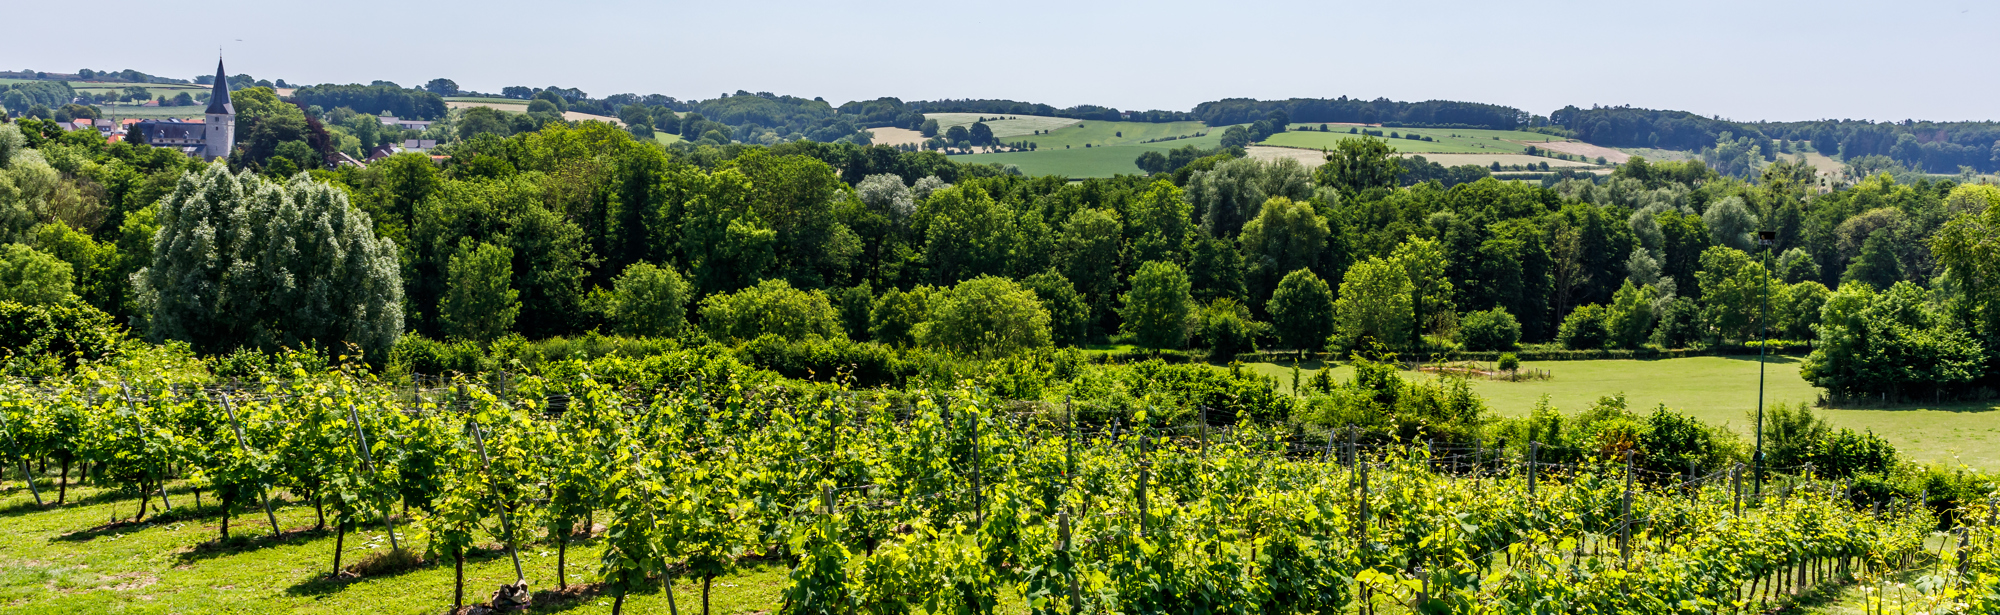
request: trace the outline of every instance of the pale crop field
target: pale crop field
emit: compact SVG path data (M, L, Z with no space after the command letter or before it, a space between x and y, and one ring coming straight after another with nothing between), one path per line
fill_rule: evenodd
M926 119L936 120L939 124L939 134L954 126L964 126L969 128L981 118L987 118L986 124L994 133L996 137L1004 139L1033 134L1037 131L1060 129L1077 124L1079 120L1044 116L987 114L977 113L931 113L925 115Z

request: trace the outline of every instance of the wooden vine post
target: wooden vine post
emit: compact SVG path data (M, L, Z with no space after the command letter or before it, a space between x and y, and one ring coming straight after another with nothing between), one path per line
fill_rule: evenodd
M523 581L524 577L517 549L514 544L515 536L511 528L511 515L502 505L499 515L502 521L503 531L507 536L509 554L515 570L517 583ZM475 418L468 416L468 427L472 432L482 460L482 470L488 481L492 481L489 456L483 442L483 430Z
M1541 445L1538 441L1531 441L1529 449L1529 453L1527 461L1527 479L1528 493L1531 498L1536 494L1537 488L1537 465L1538 451Z
M1071 506L1068 500L1073 491L1074 476L1076 471L1074 452L1075 441L1078 434L1075 420L1073 400L1066 395L1065 402L1068 425L1068 436L1065 440L1064 505L1059 518L1060 541L1064 555L1068 560L1069 592L1068 601L1072 615L1080 615L1082 608L1080 597L1080 580L1075 565L1075 557L1071 531Z
M133 396L127 383L121 381L120 384L122 393L128 407L133 414L135 430L140 431L143 437L143 431L138 424L141 414L137 407ZM166 477L162 476L156 476L159 486L158 492L167 511L172 512L173 508L165 487ZM142 499L141 516L143 516L145 504Z
M1625 566L1629 567L1631 558L1631 526L1633 522L1631 509L1633 490L1633 451L1627 450L1625 454L1625 485L1622 498L1619 546L1621 557Z
M372 476L378 475L372 463L372 453L358 418L358 411L354 404L350 402L349 407L351 424L355 432L365 470ZM392 516L393 508L385 505L383 513L383 518L392 547L392 552L401 550L396 537Z
M1731 474L1732 516L1741 516L1741 501L1742 497L1741 486L1741 475L1742 463L1737 463L1731 466Z
M1138 478L1136 487L1138 519L1140 529L1139 534L1142 538L1147 534L1149 511L1148 492L1147 488L1150 478L1150 471L1147 431L1144 425L1136 425L1134 432L1138 440L1137 444L1139 449L1138 470ZM1147 420L1149 425L1152 410L1149 406Z
M233 404L226 393L220 393L218 396L231 422L240 449L247 455L253 455L254 451L249 447L239 420L233 409ZM274 537L281 534L281 530L276 520L269 496L269 485L261 480L259 484L260 491L259 495ZM224 511L225 517L229 511Z

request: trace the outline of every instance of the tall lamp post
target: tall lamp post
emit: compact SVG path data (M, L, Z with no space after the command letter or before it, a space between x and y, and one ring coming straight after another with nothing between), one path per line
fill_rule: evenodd
M1770 281L1770 256L1775 244L1776 233L1772 231L1758 231L1758 243L1765 253L1766 265L1762 312L1759 322L1759 384L1757 408L1756 445L1754 456L1755 469L1754 474L1754 495L1761 502L1761 488L1764 481L1764 466L1765 456L1763 448L1764 432L1764 412L1765 366L1768 349Z

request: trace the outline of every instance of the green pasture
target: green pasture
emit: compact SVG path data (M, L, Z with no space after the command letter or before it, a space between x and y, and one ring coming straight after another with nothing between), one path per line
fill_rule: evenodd
M1266 145L1315 149L1335 147L1342 140L1354 138L1372 138L1384 141L1399 152L1418 153L1458 153L1513 154L1524 153L1527 145L1516 141L1541 142L1563 140L1557 137L1528 132L1459 129L1401 128L1379 128L1385 135L1392 132L1405 135L1431 136L1431 142L1401 138L1372 137L1345 132L1352 126L1328 125L1328 132L1317 132L1317 124L1296 124L1312 128L1271 135L1262 144Z
M1619 360L1523 362L1523 368L1547 370L1554 376L1549 380L1514 382L1474 379L1469 382L1491 409L1501 416L1525 416L1545 394L1553 406L1567 414L1585 409L1599 398L1622 393L1634 412L1649 412L1660 404L1711 424L1726 425L1747 438L1754 436L1753 423L1757 399L1758 365L1756 356L1729 356L1639 361ZM2000 402L1815 409L1834 426L1871 431L1893 442L1901 453L1917 461L1957 464L1990 471L2000 470ZM1815 403L1821 392L1799 376L1799 357L1773 357L1767 365L1765 395L1768 404ZM1290 389L1290 365L1262 363L1250 366L1279 379L1281 387ZM1351 377L1352 367L1337 366L1333 375L1341 381ZM1301 368L1302 378L1311 377L1315 371ZM1432 376L1406 373L1409 378L1427 378Z
M1006 141L1027 141L1035 143L1040 150L1062 149L1065 145L1072 149L1081 148L1087 143L1094 149L1098 147L1136 145L1178 147L1193 145L1203 148L1212 148L1220 143L1221 128L1212 129L1199 122L1170 122L1162 123L1085 121L1077 125L1052 131L1047 134L1002 138ZM1144 142L1157 139L1175 139L1170 141Z
M71 82L72 88L80 93L85 92L96 94L111 92L122 92L129 87L142 87L154 95L166 94L170 97L184 91L191 95L213 91L211 86L175 84L139 84L95 82Z
M654 137L656 141L663 145L677 143L685 140L681 135L671 134L661 131L654 131Z
M145 118L149 119L170 118L202 118L206 109L206 103L197 102L196 105L171 107L148 107L137 105L115 104L104 104L96 105L104 118Z
M926 119L935 120L939 123L940 134L954 126L964 126L968 128L982 118L987 118L986 124L998 138L1006 139L1026 135L1031 135L1040 130L1055 130L1078 124L1079 120L1044 116L987 114L977 113L931 113L925 115Z

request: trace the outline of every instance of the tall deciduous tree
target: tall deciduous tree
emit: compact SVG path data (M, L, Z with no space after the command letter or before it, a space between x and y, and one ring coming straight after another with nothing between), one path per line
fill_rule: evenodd
M1339 296L1334 305L1336 333L1329 343L1339 348L1350 350L1368 347L1373 341L1390 348L1402 347L1409 339L1415 324L1411 297L1413 290L1407 270L1400 263L1377 257L1357 263L1347 270L1339 289Z
M1051 343L1049 328L1050 316L1034 293L1005 278L984 276L960 282L950 289L932 296L928 320L918 327L917 337L924 346L982 358L1008 356L1025 351L1049 347Z
M668 267L661 267L642 262L629 266L614 282L612 318L627 334L647 336L670 336L678 334L686 325L686 308L690 295L688 285L679 273Z
M1122 296L1123 308L1120 313L1123 320L1123 330L1133 336L1137 345L1154 349L1176 349L1185 344L1188 335L1189 317L1194 308L1187 275L1180 266L1166 262L1153 261L1142 264L1139 270L1130 277L1130 290Z
M1320 185L1334 187L1349 195L1354 195L1373 188L1392 188L1397 185L1401 167L1393 148L1383 141L1366 137L1342 139L1326 156L1326 162L1314 171L1314 181Z
M1192 207L1183 190L1165 179L1152 183L1127 206L1125 231L1127 239L1126 257L1128 262L1165 261L1182 262L1194 232L1192 220Z
M1050 329L1053 343L1060 345L1072 345L1081 343L1089 333L1090 322L1088 305L1069 280L1056 271L1050 270L1032 276L1022 281L1022 286L1034 292L1050 316Z
M737 292L712 295L702 300L700 305L701 325L710 338L720 341L751 340L767 334L793 339L812 337L835 339L843 336L839 314L825 295L818 291L799 290L784 280L770 279Z
M1411 289L1412 322L1415 329L1411 331L1413 348L1422 346L1420 336L1435 321L1447 317L1455 311L1454 298L1454 287L1446 273L1449 267L1444 251L1436 239L1414 238L1396 247L1390 258L1407 273Z
M30 305L62 303L74 297L72 291L74 278L71 265L53 256L23 244L14 243L0 246L0 301L10 301Z
M1722 338L1741 341L1752 339L1757 333L1767 292L1776 293L1779 289L1762 264L1745 252L1722 246L1712 246L1701 255L1701 270L1695 275L1702 294L1701 302L1703 318Z
M1275 332L1284 346L1303 353L1319 351L1334 332L1334 300L1330 287L1310 270L1300 269L1285 275L1267 305Z
M511 331L521 308L517 292L511 287L513 251L507 247L475 242L469 238L463 240L447 265L447 289L439 309L448 335L482 342L496 339Z
M1265 202L1257 216L1244 226L1240 239L1247 262L1260 280L1255 286L1266 289L1273 287L1271 282L1294 271L1317 265L1326 248L1329 235L1327 221L1315 212L1310 204L1283 197L1273 197Z
M1116 212L1102 209L1081 209L1071 215L1064 227L1058 245L1058 263L1065 276L1077 287L1091 307L1093 319L1103 319L1113 307L1118 291L1123 228Z
M1843 283L1859 282L1877 290L1885 290L1896 282L1903 279L1903 272L1891 243L1894 241L1892 229L1882 228L1874 231L1865 241L1858 257L1852 261L1842 277Z
M151 265L133 276L151 338L183 340L208 353L249 345L269 349L315 343L328 350L353 342L370 356L382 357L403 331L402 286L394 242L375 236L371 219L349 203L345 192L301 175L282 186L252 174L233 175L218 161L200 172L184 174L173 192L159 202Z

